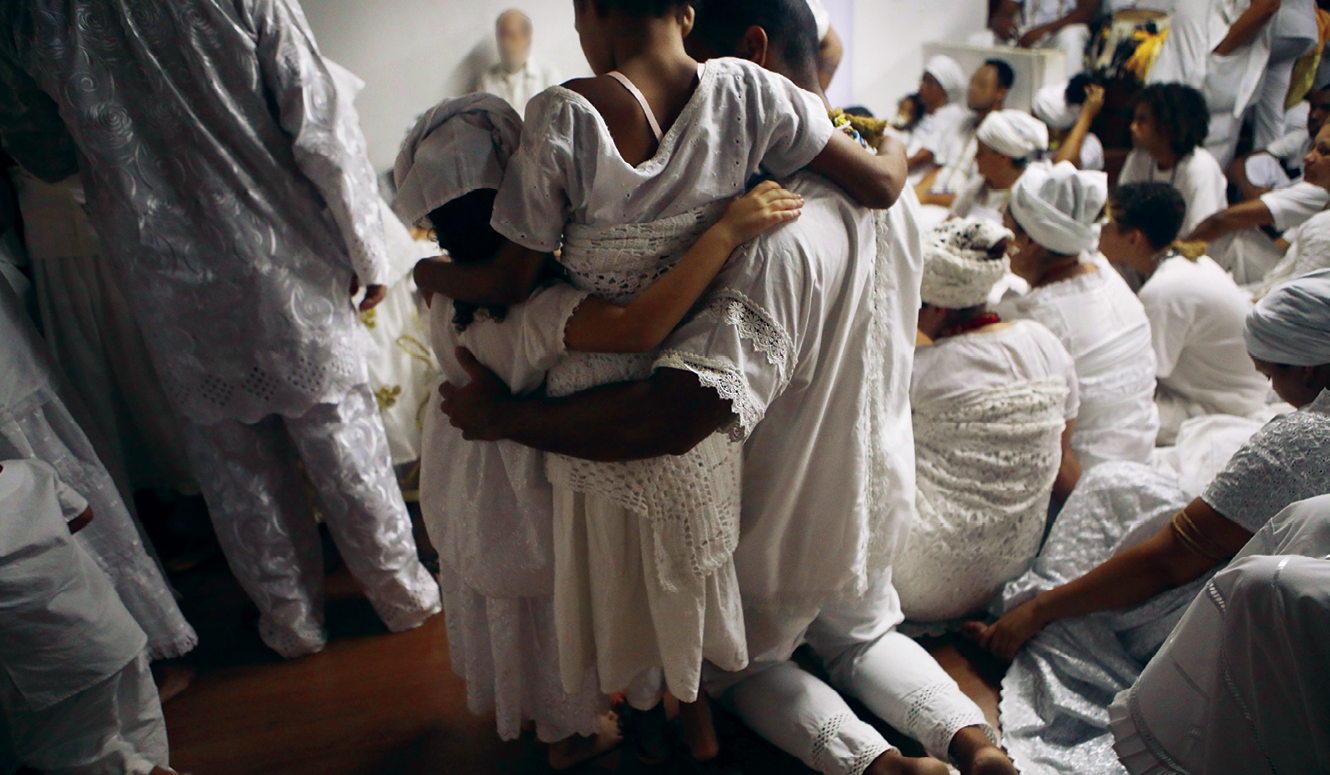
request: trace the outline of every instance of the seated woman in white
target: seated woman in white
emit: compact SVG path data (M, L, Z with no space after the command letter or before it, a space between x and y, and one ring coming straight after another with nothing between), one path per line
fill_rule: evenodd
M1018 766L1031 760L1064 764L1049 771L1077 772L1074 762L1111 757L1107 707L1118 693L1132 686L1208 579L1219 570L1271 519L1291 503L1330 493L1330 299L1330 269L1301 278L1276 289L1251 312L1244 332L1249 353L1281 398L1300 409L1266 424L1228 463L1198 498L1188 500L1173 480L1147 465L1107 464L1087 473L1062 511L1031 571L1006 586L998 610L1006 612L994 625L966 624L966 631L997 656L1015 660L1003 681L1004 738Z
M1043 123L1026 113L1014 110L999 110L987 115L977 129L976 171L951 207L950 218L981 218L999 225L1010 197L1010 189L1025 171L1028 165L1048 148L1048 129Z
M1104 149L1100 138L1089 130L1104 106L1105 92L1103 87L1092 82L1090 74L1082 73L1072 78L1070 82L1050 84L1036 92L1032 106L1032 114L1047 125L1056 140L1056 152L1051 150L1044 156L1053 162L1068 161L1081 170L1104 171Z
M1133 150L1128 156L1118 180L1119 185L1144 182L1164 182L1178 189L1188 205L1181 233L1190 234L1201 222L1227 207L1227 180L1218 162L1203 146L1207 137L1210 115L1204 96L1196 89L1176 83L1149 85L1138 98L1131 127Z
M1159 446L1173 444L1184 420L1217 413L1249 418L1263 411L1269 391L1265 379L1253 366L1243 338L1244 323L1252 305L1249 297L1220 266L1189 243L1173 247L1186 206L1177 190L1162 182L1120 185L1110 200L1111 222L1104 227L1099 248L1108 261L1133 267L1147 279L1138 294L1150 321L1157 366L1158 387L1155 398L1160 416Z
M1324 769L1330 750L1330 677L1325 668L1330 654L1330 496L1320 496L1291 505L1264 526L1224 570L1217 574L1194 600L1166 645L1156 654L1131 689L1120 693L1109 709L1115 751L1131 775L1182 770L1210 775L1236 775L1264 771L1308 773Z
M1107 199L1107 185L1104 173L1079 171L1066 161L1051 168L1031 167L1015 185L1005 225L1013 231L1012 271L1031 286L1028 294L1002 301L997 310L1004 318L1037 320L1053 332L1075 359L1081 405L1072 445L1085 471L1105 461L1147 461L1158 433L1158 416L1154 401L1156 367L1148 320L1141 303L1105 260L1091 256L1099 241L1098 219Z
M1007 323L986 308L988 293L1010 266L1004 252L1012 233L988 220L952 220L926 237L919 334L911 392L915 433L918 517L893 569L893 579L907 620L938 623L979 611L1005 584L1025 571L1040 547L1051 496L1061 502L1071 493L1081 472L1069 444L1079 406L1075 363L1060 342L1042 324L1024 319Z

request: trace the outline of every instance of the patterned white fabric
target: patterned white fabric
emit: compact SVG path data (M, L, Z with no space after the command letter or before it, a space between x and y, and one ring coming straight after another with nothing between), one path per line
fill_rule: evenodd
M1169 170L1160 169L1153 157L1138 148L1129 154L1120 174L1118 184L1149 182L1167 183L1177 189L1182 195L1187 206L1186 214L1180 232L1183 237L1191 234L1200 223L1227 207L1227 181L1222 168L1214 156L1204 148L1199 148L1182 158Z
M892 570L905 616L912 621L936 622L954 619L982 608L1006 583L1025 571L1038 551L1047 519L1049 497L1061 460L1061 436L1066 424L1063 415L1070 390L1065 380L1052 376L1038 381L1012 384L1004 389L980 391L950 399L913 405L918 483L917 520Z
M30 1L4 4L0 25L33 33L6 38L0 72L0 112L10 153L37 175L69 164L70 136L86 160L84 178L92 220L145 333L148 347L173 407L196 422L255 421L272 413L298 417L317 404L335 402L365 380L365 337L347 297L353 274L365 285L386 282L387 266L375 178L352 104L338 96L333 77L321 59L302 12L292 0L187 0L165 4L132 3L125 0Z
M255 425L229 421L207 426L190 423L185 432L186 447L199 478L220 543L234 575L260 610L259 631L266 644L286 658L320 651L327 639L323 629L323 567L316 524L302 485L305 475L313 486L326 521L342 557L384 623L394 632L412 629L441 609L437 584L418 561L410 523L389 458L386 439L374 397L366 384L349 392L339 404L318 405L299 418L268 417Z
M945 222L932 230L925 238L924 270L921 288L921 298L924 303L951 309L965 309L985 304L993 287L1010 270L1010 260L1004 255L995 260L990 254L996 246L1014 236L1010 231L991 221L979 219L956 219Z

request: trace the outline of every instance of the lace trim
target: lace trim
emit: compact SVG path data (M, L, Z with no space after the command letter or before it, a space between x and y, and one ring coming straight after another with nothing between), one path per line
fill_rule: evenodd
M812 768L823 773L837 773L837 775L862 775L872 763L885 752L891 750L891 746L883 740L874 741L856 755L852 761L846 762L838 759L829 749L830 744L839 738L841 729L848 723L862 723L854 714L842 712L831 717L824 722L815 739L810 753L809 764Z
M722 361L682 351L667 350L657 359L654 367L687 371L696 375L703 386L715 390L722 399L730 401L736 420L723 430L732 442L744 442L764 415L765 408L760 400L754 395L738 369Z
M701 313L719 322L736 328L741 339L751 342L755 350L764 354L770 363L778 368L781 376L777 392L783 392L793 374L797 360L792 338L786 330L755 302L740 291L725 288L712 295Z
M949 750L952 740L959 731L972 726L980 728L994 745L999 744L995 730L988 724L981 710L963 694L954 681L949 679L920 688L911 695L904 730L918 738L930 755L945 760L950 760Z

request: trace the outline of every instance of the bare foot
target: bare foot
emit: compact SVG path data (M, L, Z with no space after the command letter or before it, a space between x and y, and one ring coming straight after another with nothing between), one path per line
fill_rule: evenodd
M902 755L898 750L893 749L884 753L876 759L865 772L865 775L950 775L948 766L940 761L930 758L909 758Z
M952 741L950 750L963 775L1017 775L1017 770L1008 756L998 747L991 742L985 732L980 727L966 727L956 734Z
M709 761L719 756L720 748L707 696L699 693L698 699L691 703L679 702L679 719L682 729L682 736L694 761L703 762Z
M617 714L611 711L601 717L601 732L595 737L574 736L557 742L550 745L548 759L550 768L554 770L566 770L580 763L607 753L619 746L623 739Z
M187 690L196 676L197 671L182 664L166 662L159 662L152 665L152 670L155 682L159 692L160 703L164 705Z

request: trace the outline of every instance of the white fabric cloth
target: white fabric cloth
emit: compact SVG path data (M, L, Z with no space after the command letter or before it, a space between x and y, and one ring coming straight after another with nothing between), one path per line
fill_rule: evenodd
M1156 448L1149 464L1161 471L1177 476L1177 487L1184 495L1187 502L1199 497L1224 469L1237 452L1243 448L1266 424L1264 420L1225 415L1203 415L1182 421L1174 446ZM1293 409L1286 404L1271 406L1266 412L1272 417Z
M501 62L480 73L473 92L494 95L500 98L520 114L524 113L530 101L537 95L547 89L560 83L560 78L554 67L542 66L531 58L519 69L510 72Z
M1059 82L1042 87L1035 94L1032 104L1032 114L1045 123L1053 130L1064 131L1071 129L1081 114L1082 106L1068 104L1066 96L1068 82Z
M964 309L985 304L993 287L1010 270L1010 260L1004 255L995 261L989 253L1003 241L1014 237L1010 231L989 220L950 220L930 231L925 237L923 278L921 285L921 300L927 304L953 309Z
M1038 165L1026 169L1012 189L1010 211L1015 220L1036 243L1053 252L1065 255L1075 255L1094 249L1099 239L1098 221L1107 200L1107 179L1105 173L1079 170L1067 161L1050 167Z
M1072 444L1085 471L1105 461L1122 460L1140 462L1147 461L1158 434L1158 415L1154 400L1156 367L1149 322L1141 303L1118 274L1102 257L1095 257L1097 271L1034 289L1026 295L1003 301L997 308L1005 319L1029 318L1043 324L1062 342L1076 362L1081 406ZM1081 262L1092 261L1087 255Z
M1084 70L1087 50L1091 36L1089 26L1085 24L1072 24L1063 27L1051 35L1047 35L1035 44L1034 48L1056 50L1062 52L1065 58L1065 66L1062 77L1069 79ZM1020 31L1022 35L1030 29L1028 25ZM1043 0L1034 0L1035 3Z
M383 622L394 632L414 628L440 610L438 586L418 560L410 522L390 460L387 441L375 398L367 385L359 385L336 404L319 405L297 418L271 416L255 424L226 421L210 425L187 424L185 432L186 449L199 479L220 544L235 577L259 608L259 632L265 643L286 658L320 651L327 639L323 627L323 568L317 526L302 484L307 476L340 554Z
M1027 159L1048 149L1048 126L1028 113L1015 110L1001 110L992 112L981 122L977 130L977 139L999 154L1016 159Z
M966 109L963 118L955 123L950 132L940 135L939 150L935 150L936 160L941 167L929 192L936 194L955 194L962 190L967 183L974 178L977 172L975 161L977 150L977 142L976 133L981 120L976 114Z
M1129 154L1119 177L1119 185L1146 182L1160 182L1170 184L1182 194L1187 206L1187 211L1180 233L1185 236L1189 234L1205 219L1227 207L1227 181L1220 165L1209 151L1203 148L1199 148L1182 159L1170 170L1161 170L1149 154L1137 148Z
M1059 341L1039 323L1020 321L1002 328L946 338L917 350L911 398L914 410L918 487L916 523L892 570L905 618L918 622L945 622L982 609L1004 584L1024 572L1037 553L1045 528L1051 491L1061 460L1061 438L1067 422L1076 418L1079 408L1074 362Z
M8 284L0 282L0 340L6 344L0 351L0 459L40 460L54 467L62 481L79 491L91 503L98 518L78 535L77 541L113 582L117 593L147 636L150 657L179 657L197 645L197 635L184 618L159 566L150 556L138 526L88 438L55 392L55 379L43 343Z
M1304 119L1302 125L1289 131L1267 146L1265 150L1269 155L1299 175L1303 168L1303 157L1311 150L1312 141ZM1306 106L1305 102L1301 104Z
M1267 192L1261 196L1261 200L1273 214L1275 231L1283 232L1301 225L1330 205L1330 191L1305 181L1299 181L1281 190Z
M1323 269L1297 278L1275 288L1252 309L1246 320L1245 336L1247 348L1251 355L1269 363L1299 366L1317 366L1330 364L1330 269Z
M477 94L467 97L444 100L422 116L403 142L393 170L397 193L393 208L401 219L410 225L428 228L428 214L453 199L479 188L499 189L508 164L521 141L522 120L512 108L490 94Z
M1277 772L1314 772L1330 759L1330 709L1322 700L1330 690L1320 666L1326 663L1330 616L1330 561L1330 495L1292 504L1264 526L1224 570L1217 574L1194 601L1173 633L1130 689L1119 694L1109 709L1115 749L1127 770L1135 775L1183 771L1234 775L1264 769Z
M944 55L935 55L927 60L924 67L924 72L933 76L950 97L961 97L968 87L969 79L962 67L955 59Z
M1171 417L1225 414L1249 418L1264 408L1270 388L1265 377L1257 372L1248 355L1242 330L1251 307L1250 298L1220 266L1206 256L1194 261L1176 255L1164 260L1138 293L1150 323L1159 387L1157 398L1160 404L1176 402L1195 405L1194 412L1161 411L1161 420L1166 414ZM1159 444L1172 444L1180 425L1161 425Z
M1290 248L1287 254L1281 253L1271 238L1261 229L1249 229L1222 237L1211 244L1211 256L1224 268L1229 271L1241 286L1266 286L1257 295L1262 295L1275 284L1292 278L1292 273L1301 274L1312 269L1316 261L1310 254L1308 267L1300 271L1295 265L1301 261L1301 251ZM1272 215L1274 228L1291 242L1296 243L1296 228L1306 223L1330 204L1330 191L1304 181L1299 181L1287 187L1268 192L1259 198Z
M1263 297L1278 285L1318 270L1330 268L1330 213L1322 212L1312 217L1295 230L1284 235L1291 243L1286 255L1268 272L1253 296L1258 299Z
M976 175L955 198L949 211L944 211L947 217L954 218L981 219L999 226L1004 222L1004 214L1011 198L1011 189L992 189L981 175Z
M819 42L823 41L827 36L831 28L831 15L823 0L807 0L809 8L812 13L815 22L817 38Z

